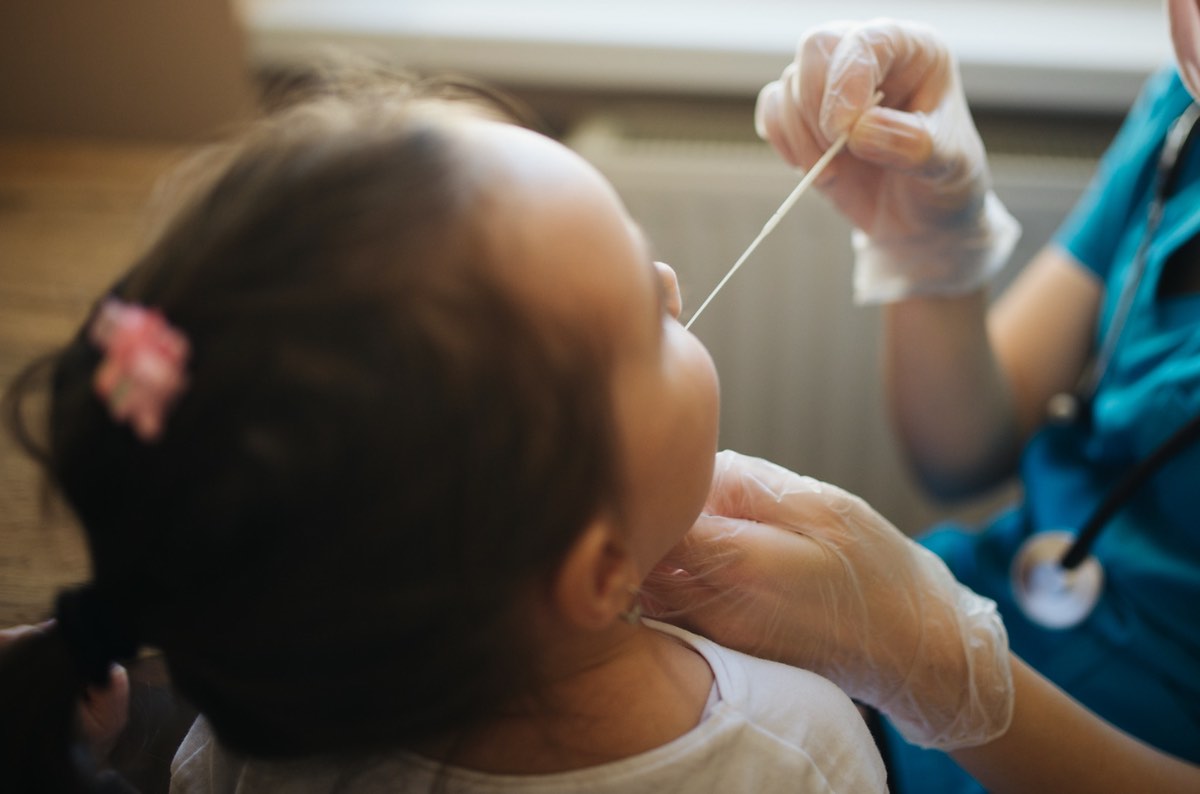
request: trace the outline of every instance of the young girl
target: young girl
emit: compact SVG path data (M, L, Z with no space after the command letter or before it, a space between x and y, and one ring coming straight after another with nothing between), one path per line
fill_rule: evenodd
M175 758L172 789L179 792L338 791L883 791L883 767L849 698L815 675L736 654L688 633L637 619L639 584L701 512L710 483L717 437L718 381L704 347L677 322L681 302L672 270L652 260L644 238L604 179L564 146L464 105L377 88L351 96L326 96L283 112L240 143L220 173L97 307L80 333L53 361L45 464L86 530L95 570L92 582L59 598L56 624L15 641L0 664L0 720L27 725L0 752L21 780L59 791L86 786L78 754L69 750L71 694L106 681L111 664L148 645L162 650L175 686L202 714ZM17 383L14 415L36 379L32 369Z

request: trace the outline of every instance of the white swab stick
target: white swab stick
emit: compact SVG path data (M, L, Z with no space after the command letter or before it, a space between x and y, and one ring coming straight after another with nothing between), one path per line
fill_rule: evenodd
M713 299L749 257L762 241L772 230L846 144L850 133L848 128L833 143L806 174L767 222L757 236L684 325L688 330ZM874 106L883 98L880 91L873 97L869 107Z

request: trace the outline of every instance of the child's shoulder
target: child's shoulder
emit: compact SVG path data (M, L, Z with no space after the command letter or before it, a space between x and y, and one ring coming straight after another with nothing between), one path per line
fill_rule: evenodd
M651 627L671 635L693 647L713 669L717 697L709 717L734 723L768 746L774 745L813 760L835 790L884 791L886 774L872 738L860 713L849 697L831 681L813 672L758 658L721 646L709 640L676 627L653 623Z
M855 709L848 696L829 680L813 672L756 657L727 648L701 636L668 624L646 621L652 628L673 637L694 649L712 668L720 700L735 708L766 712L777 711L787 712L796 705L807 704L831 709L835 712Z

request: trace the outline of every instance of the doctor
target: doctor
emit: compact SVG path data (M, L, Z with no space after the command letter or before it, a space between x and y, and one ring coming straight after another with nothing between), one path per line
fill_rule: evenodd
M943 526L921 539L966 586L998 603L1015 652L1055 684L1115 726L1179 757L1200 762L1200 517L1193 494L1200 479L1200 443L1185 446L1122 504L1088 549L1090 582L1066 604L1013 584L1014 567L1060 557L1089 516L1118 482L1200 411L1200 146L1191 145L1192 102L1200 93L1200 9L1196 0L1166 0L1178 66L1151 77L1085 194L1055 237L991 306L986 285L1011 251L1017 226L991 191L986 155L965 104L955 61L943 43L927 27L888 20L826 25L803 36L795 62L759 94L758 131L790 164L808 168L840 133L851 127L848 150L836 158L817 185L856 226L854 284L858 302L882 305L885 329L884 381L897 432L917 473L936 495L969 496L1019 472L1025 497L978 532ZM900 791L979 791L943 754L915 749L893 731L888 740L895 781ZM885 95L881 106L864 111L876 89Z

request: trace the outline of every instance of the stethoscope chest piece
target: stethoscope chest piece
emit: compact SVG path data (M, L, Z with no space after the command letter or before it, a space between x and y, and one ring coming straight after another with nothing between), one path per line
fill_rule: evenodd
M1072 533L1064 531L1047 531L1034 534L1022 544L1014 559L1011 572L1014 597L1019 607L1030 620L1046 628L1055 629L1071 628L1084 620L1096 606L1103 588L1103 570L1094 556L1088 556L1072 570L1061 566L1062 558L1075 539Z

